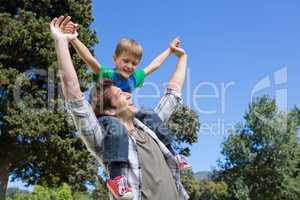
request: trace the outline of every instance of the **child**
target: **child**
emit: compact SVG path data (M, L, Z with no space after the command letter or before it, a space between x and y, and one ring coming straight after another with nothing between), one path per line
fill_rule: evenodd
M177 37L172 41L169 48L168 48L153 60L144 70L136 69L141 59L143 50L141 46L134 40L125 38L120 41L117 46L113 58L114 63L116 67L113 69L100 64L92 55L86 46L77 38L70 42L79 55L94 73L93 78L95 82L99 79L105 78L109 78L113 80L115 85L123 90L123 91L131 93L136 88L142 86L145 76L146 76L157 70L170 54L174 52L174 47L179 47L180 41ZM107 183L108 188L114 193L116 198L121 199L130 199L131 188L127 187L126 186L124 191L120 191L119 186L121 182L126 184L126 178L123 172L127 164L124 160L120 161L111 160L107 159L107 165L110 177ZM179 161L179 166L181 170L192 168L172 150L171 143L172 138L170 132L160 132L160 130L166 129L158 116L153 112L147 112L143 111L138 113L136 117L152 129L157 135L166 145L169 149ZM120 124L117 120L110 116L99 117L99 121L108 133L112 135L111 139L108 143L118 146L127 146L123 144L128 142L127 131ZM70 21L65 27L61 27L62 31L66 33L70 32L72 33L76 32L77 25ZM90 90L86 95L88 100L90 101L91 93ZM113 137L117 134L120 138L120 134L122 139ZM95 113L98 118L101 113ZM116 129L111 127L116 127L116 126L120 127ZM117 143L118 140L121 144Z

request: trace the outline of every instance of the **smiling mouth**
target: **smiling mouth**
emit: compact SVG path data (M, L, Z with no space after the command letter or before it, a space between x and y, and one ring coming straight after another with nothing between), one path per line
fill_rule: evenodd
M123 70L124 72L129 74L133 72L132 70Z

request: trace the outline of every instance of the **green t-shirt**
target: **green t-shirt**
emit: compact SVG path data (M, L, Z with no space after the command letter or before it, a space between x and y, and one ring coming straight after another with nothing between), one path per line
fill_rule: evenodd
M143 70L138 69L133 72L133 73L127 80L121 79L120 75L113 69L103 65L102 65L98 68L100 68L100 73L93 76L93 80L96 82L99 79L103 78L107 78L112 79L115 83L116 86L120 88L124 91L129 92L131 93L133 90L134 89L142 86L145 78L145 74Z

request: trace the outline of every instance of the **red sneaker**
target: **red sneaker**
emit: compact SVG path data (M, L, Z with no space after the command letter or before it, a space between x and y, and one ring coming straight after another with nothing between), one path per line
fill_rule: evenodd
M128 185L126 180L124 176L118 176L113 179L109 179L106 184L108 188L116 199L119 200L132 200L134 196L132 190Z
M188 171L192 170L192 166L187 163L187 161L184 156L178 154L178 155L175 156L175 157L178 161L179 170L182 172L187 171Z

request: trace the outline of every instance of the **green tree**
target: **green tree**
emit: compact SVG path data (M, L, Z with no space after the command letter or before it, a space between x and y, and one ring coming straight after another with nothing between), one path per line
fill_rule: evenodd
M91 195L93 200L108 200L109 198L108 194L108 190L106 186L105 182L102 177L98 177L98 180L96 186Z
M200 183L198 182L194 176L190 175L183 175L181 179L182 183L190 197L190 200L199 200L201 195Z
M49 188L38 185L34 186L34 191L31 193L26 193L18 190L14 190L8 195L7 199L10 200L91 200L91 197L87 194L77 192L73 194L71 188L68 184L64 183L59 187L55 188Z
M274 100L265 96L257 99L249 105L249 109L245 116L245 123L237 124L236 128L224 143L222 153L224 158L220 163L221 170L216 177L221 180L225 181L228 185L232 199L274 200L296 200L300 199L300 178L299 170L300 152L299 141L297 134L300 123L300 112L298 108L294 108L288 113L283 113L278 109Z
M201 194L199 199L202 200L226 200L229 198L228 187L226 183L222 182L217 182L210 180L204 180L200 182L200 192Z
M55 199L60 200L73 200L72 192L70 186L64 183L59 189L57 192L57 198Z
M57 195L50 189L42 186L36 185L33 192L27 197L29 200L49 200L53 199L54 195L55 196Z
M199 118L196 112L195 112L188 107L183 105L183 106L178 107L171 116L167 124L170 129L175 135L175 148L182 154L188 156L190 155L190 150L188 145L191 145L197 142L198 138L198 132L201 124L200 123Z
M92 200L92 199L89 194L77 192L73 194L73 199L76 200Z
M93 20L91 13L91 0L6 0L2 0L0 4L0 199L4 199L9 175L13 178L21 178L25 183L53 186L58 185L64 182L70 183L75 190L85 190L85 181L95 181L97 168L92 157L76 135L75 129L71 124L67 113L63 108L62 103L58 100L60 96L60 88L56 78L57 65L53 42L50 36L49 23L52 18L61 15L70 15L74 21L80 23L80 38L90 49L97 42L96 33L88 27ZM84 75L85 69L78 56L74 55L74 50L72 50L74 64L82 81L91 78Z
M229 200L229 193L227 184L224 182L215 181L207 179L205 179L199 182L195 177L191 175L186 175L188 176L182 176L182 182L190 197L190 200Z
M29 192L28 191L24 191L17 188L9 188L7 191L7 193L6 200L25 200L29 199L27 197L29 196Z

